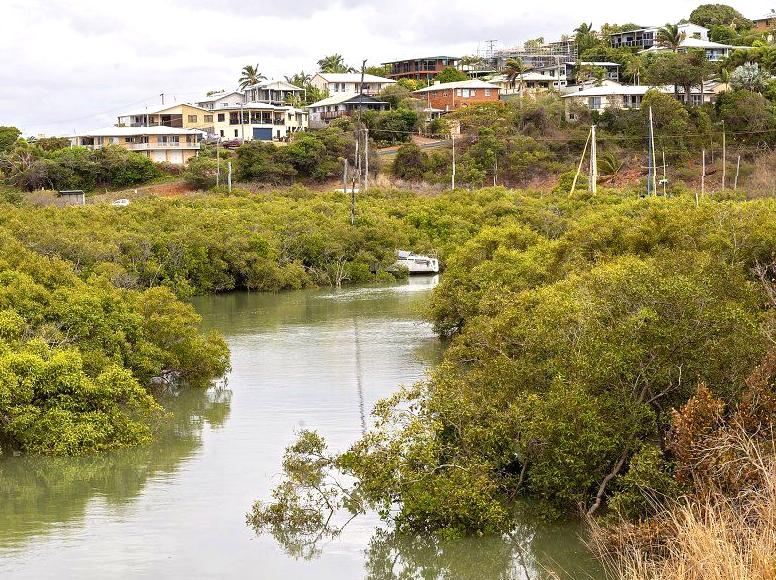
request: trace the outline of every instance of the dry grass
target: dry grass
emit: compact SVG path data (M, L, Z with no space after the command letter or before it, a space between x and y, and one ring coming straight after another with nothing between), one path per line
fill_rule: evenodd
M765 445L748 435L741 429L731 429L708 452L727 459L717 464L719 480L706 482L702 495L688 498L665 509L648 523L632 524L625 522L606 528L592 522L592 546L603 559L609 577L627 580L776 580L776 459L773 454L774 442L771 436ZM731 495L730 481L735 481L735 494Z

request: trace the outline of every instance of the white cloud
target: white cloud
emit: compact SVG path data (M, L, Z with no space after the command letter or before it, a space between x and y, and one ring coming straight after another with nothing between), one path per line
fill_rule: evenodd
M94 0L4 0L0 21L0 122L21 127L26 134L68 132L114 123L116 113L138 103L158 104L162 92L168 101L187 100L209 89L234 87L241 66L258 63L266 76L277 77L300 70L313 71L320 56L338 51L350 64L366 58L372 63L428 54L471 54L485 39L498 39L503 46L531 37L556 38L581 22L636 22L658 24L687 17L700 0L654 0L648 3L587 2L584 6L570 0L549 0L540 5L502 0L390 0L312 0L247 2L243 0L136 0L129 2ZM768 7L764 0L735 3L747 14L765 12Z

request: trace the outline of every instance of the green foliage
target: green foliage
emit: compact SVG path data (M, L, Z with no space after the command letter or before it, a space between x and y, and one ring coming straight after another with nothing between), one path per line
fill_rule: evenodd
M670 409L684 406L703 382L716 399L731 405L741 398L746 380L768 347L769 283L763 288L756 264L773 259L776 206L773 201L704 203L697 209L690 198L642 199L607 194L539 197L511 195L496 188L470 194L502 218L466 241L448 258L446 273L433 295L430 315L440 333L453 336L443 360L429 378L377 404L375 426L344 454L331 457L338 470L356 479L349 491L402 531L437 532L444 536L504 532L512 527L512 501L521 495L543 500L549 514L573 513L614 495L613 507L630 516L648 514L651 498L675 497L681 490L674 479L671 455L659 445L673 420Z
M398 149L393 165L393 175L398 178L409 180L418 180L422 178L425 170L425 160L427 157L418 145L411 143L407 143Z
M205 156L199 156L190 159L183 177L189 185L194 188L200 190L206 190L215 186L217 181L218 165L218 160Z
M342 73L355 72L354 68L345 64L343 56L339 54L334 54L325 56L317 62L320 73Z
M694 24L708 28L715 26L723 26L747 30L752 28L753 24L750 20L746 19L741 13L729 5L721 4L701 4L690 13L689 21Z
M214 334L204 336L198 331L199 319L191 306L178 301L168 289L158 288L143 291L118 289L104 276L92 275L86 281L76 276L70 263L31 252L0 227L0 421L0 443L34 453L73 455L149 443L156 425L165 415L149 392L153 379L196 384L221 376L228 368L228 350L222 339Z
M43 137L35 140L34 144L42 149L46 151L54 151L70 147L70 140L65 137Z
M0 156L0 168L9 184L20 189L31 191L38 188L60 189L81 189L88 191L98 187L122 188L147 182L159 176L161 172L152 161L144 155L132 152L117 145L112 145L92 151L82 147L69 147L47 151L39 147L21 144Z
M10 150L20 137L21 133L16 127L6 126L0 126L0 155L9 150Z
M445 83L469 80L469 78L466 74L453 67L448 67L444 69L434 77L434 82Z

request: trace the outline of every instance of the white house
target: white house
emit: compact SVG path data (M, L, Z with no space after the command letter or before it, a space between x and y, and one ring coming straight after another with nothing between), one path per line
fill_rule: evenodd
M612 47L617 48L624 46L648 49L657 44L657 37L660 27L656 26L652 26L615 33L610 36L610 42ZM691 23L678 24L678 33L689 39L691 38L708 41L708 29Z
M328 91L330 95L337 93L359 93L361 84L361 73L318 73L311 79L311 84L321 90ZM371 96L376 96L386 87L394 84L398 81L369 74L365 74L363 82L363 94Z
M687 37L681 41L678 51L684 53L690 50L704 50L707 60L715 62L726 58L738 47L695 38ZM671 50L656 44L645 50L639 51L639 54L647 54L655 52L661 52ZM740 47L743 48L751 48L749 47Z
M265 80L245 88L244 93L246 102L264 102L276 104L286 104L303 98L305 91L304 89L283 80Z
M308 126L308 111L287 105L279 105L263 102L248 102L235 107L229 107L222 110L214 111L214 131L216 136L228 140L237 139L245 141L257 140L272 141L283 141L288 139L291 134L306 130Z
M239 91L233 91L229 92L219 92L203 96L194 101L197 106L210 110L214 110L223 109L229 107L239 106L240 103L246 102L245 94Z
M364 111L369 109L381 111L389 109L389 103L375 98L366 94L362 95L351 93L339 93L321 100L308 106L310 127L320 127L324 126L334 119L344 116L348 116L357 112L360 106Z
M202 132L197 130L163 126L151 127L111 127L85 132L70 138L71 145L85 147L91 149L99 149L112 144L144 155L156 162L166 162L178 165L184 164L189 159L198 155Z
M584 87L574 90L570 87L568 92L561 97L568 102L572 101L582 105L593 111L603 112L607 109L640 109L644 95L651 90L667 94L676 94L678 99L684 101L684 88L671 86L623 85L615 83L610 83L602 86ZM691 88L690 101L691 105L697 105L714 102L725 86L714 81L705 82L702 92L700 86Z

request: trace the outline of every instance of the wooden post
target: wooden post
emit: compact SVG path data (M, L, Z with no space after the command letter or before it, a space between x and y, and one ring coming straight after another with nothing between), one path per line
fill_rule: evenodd
M650 149L652 173L651 177L652 181L651 186L653 194L657 196L657 183L656 176L657 172L656 167L656 159L655 148L654 131L653 114L651 106L650 109L649 114L650 128Z
M736 172L735 176L734 185L734 190L737 190L738 181L740 168L740 160L741 158L740 153L737 158Z
M724 190L726 187L726 138L724 120L722 120L722 182L722 189Z
M701 188L701 197L705 197L705 186L706 164L706 151L707 150L703 149L702 154L702 165Z
M231 193L232 189L232 165L230 160L227 164L228 172L228 192Z
M219 150L220 138L218 138L216 143L217 161L217 176L216 174L217 188L220 184L220 152Z
M344 160L343 158L343 192L347 194L347 185L348 165L348 161L346 157Z
M590 190L593 194L597 194L597 147L596 126L592 124L591 131L591 142L590 165Z
M451 133L452 141L452 168L451 189L454 190L455 188L456 167L455 146L455 135Z
M575 175L570 192L569 191L569 196L575 192L576 185L581 171L587 149L592 133L592 128L590 133L589 133L585 143L576 174Z
M666 166L665 151L663 148L662 152L663 170L663 189L664 197L666 197L667 175Z

